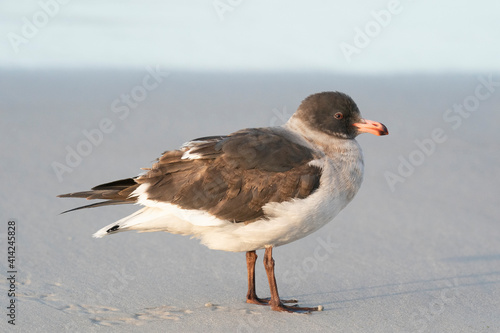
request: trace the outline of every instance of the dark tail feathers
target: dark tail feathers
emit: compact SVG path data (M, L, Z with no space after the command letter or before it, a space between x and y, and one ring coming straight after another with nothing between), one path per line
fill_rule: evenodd
M62 212L61 214L85 208L92 208L110 205L127 204L136 202L136 198L129 198L130 194L140 185L136 183L135 178L128 178L99 185L94 187L89 191L78 192L59 195L57 197L66 198L85 198L88 200L101 199L108 200L79 207Z

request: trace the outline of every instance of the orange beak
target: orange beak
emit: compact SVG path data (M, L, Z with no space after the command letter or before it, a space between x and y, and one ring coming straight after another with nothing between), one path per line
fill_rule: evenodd
M387 135L388 135L388 131L385 125L382 124L378 122L364 119L363 119L358 123L354 123L353 125L358 128L358 132L363 133L370 133L378 136Z

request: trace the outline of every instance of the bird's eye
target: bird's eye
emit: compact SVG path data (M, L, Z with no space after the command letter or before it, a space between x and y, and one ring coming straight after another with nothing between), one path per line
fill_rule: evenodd
M334 118L339 120L343 118L343 114L341 112L337 112L336 114L335 112Z

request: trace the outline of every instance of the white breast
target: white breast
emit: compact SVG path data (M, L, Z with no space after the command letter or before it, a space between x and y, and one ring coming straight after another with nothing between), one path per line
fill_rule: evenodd
M147 186L142 185L132 194L138 197L138 203L147 206L131 215L98 231L94 236L99 237L106 235L109 228L119 226L119 231L136 230L140 232L161 231L192 236L200 239L202 243L212 249L237 252L257 250L270 246L277 246L286 244L304 237L319 229L329 222L350 202L357 192L361 184L363 176L363 163L361 149L355 140L342 140L330 143L317 152L321 157L309 163L322 169L319 189L305 199L295 199L279 203L268 203L263 207L266 217L260 220L246 224L217 219L205 212L196 210L186 210L171 204L152 201L147 198Z
M335 154L333 159L327 156L310 163L323 169L319 188L311 195L304 199L299 199L278 203L269 203L262 208L268 218L247 224L235 223L215 228L211 231L196 235L201 239L202 243L213 249L218 249L228 251L249 251L263 248L269 246L277 246L286 244L304 237L319 229L329 222L350 202L357 192L361 184L363 176L363 163L361 151L358 144L353 140L348 140L346 144L350 145L349 149L344 149L342 153Z

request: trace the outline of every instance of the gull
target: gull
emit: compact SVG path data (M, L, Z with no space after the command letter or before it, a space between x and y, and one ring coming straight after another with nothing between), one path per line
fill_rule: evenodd
M354 197L362 183L364 164L361 148L355 139L360 133L371 133L379 136L388 134L387 128L381 123L364 119L352 98L342 92L323 92L311 95L304 100L290 119L282 126L243 129L228 135L212 136L191 140L178 149L164 152L152 166L139 176L115 181L96 186L89 191L64 194L58 197L97 199L106 200L70 210L120 204L135 204L144 206L134 213L97 231L93 236L97 238L125 231L152 232L161 231L195 237L211 249L236 252L246 252L248 279L247 303L267 305L277 311L310 313L323 307L299 307L296 300L280 300L274 271L275 263L272 254L274 248L300 239L318 230L332 220ZM258 249L264 249L264 265L270 288L270 298L258 298L255 289L255 266Z

